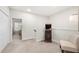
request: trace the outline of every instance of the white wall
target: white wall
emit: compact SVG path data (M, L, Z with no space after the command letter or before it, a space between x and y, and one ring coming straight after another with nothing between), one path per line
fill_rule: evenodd
M0 51L5 47L10 40L10 33L11 35L10 30L10 23L9 12L9 8L7 7L1 7L0 5Z
M74 7L67 9L59 12L55 14L50 16L51 17L46 17L32 14L24 12L22 12L10 9L12 10L10 10L11 12L11 18L21 18L23 22L22 26L23 24L23 29L22 27L23 31L22 29L23 33L22 31L23 36L22 34L23 38L22 36L23 40L35 38L35 34L33 30L36 29L37 30L36 37L37 40L41 40L44 39L44 25L47 23L51 23L52 25L52 40L61 40L61 39L65 40L69 40L73 38L73 34L72 36L73 33L75 35L78 31L78 15L72 15L74 14L78 14L78 8L77 7Z
M11 9L10 11L11 15L11 18L18 18L22 19L22 32L23 36L22 34L22 40L25 40L35 38L38 40L43 40L44 38L44 27L45 25L48 21L48 17L36 15L24 12L22 12L14 10ZM34 29L38 30L37 31L35 35Z
M49 17L50 18L50 22L52 25L52 29L53 33L52 31L53 36L52 34L53 38L52 40L61 40L61 39L65 40L69 40L69 39L74 37L72 35L76 34L78 31L78 15L71 15L74 14L78 14L78 8L76 7L72 7L74 8L70 8L68 9L55 14ZM72 17L73 17L73 18L72 19Z
M53 35L52 35L54 39L51 40L59 40L63 39L67 40L71 38L73 38L73 36L72 35L78 32L78 15L73 16L73 20L72 18L72 14L77 14L78 12L78 8L71 8L66 10L65 10L61 12L57 13L53 15L48 18L48 17L41 16L28 13L16 11L14 10L10 10L11 12L11 18L21 18L23 21L23 25L22 23L23 27L22 29L23 33L22 31L23 36L23 40L35 38L35 34L33 30L36 29L37 30L36 37L37 40L43 40L44 38L44 27L46 23L49 23L49 19L51 24L52 24L52 29L53 27L52 32ZM9 8L7 7L0 7L0 28L1 26L0 31L0 51L3 49L10 40L11 38L11 32L10 34L11 30L10 32L11 27L10 29L10 22L11 24L10 20L11 21L9 17Z

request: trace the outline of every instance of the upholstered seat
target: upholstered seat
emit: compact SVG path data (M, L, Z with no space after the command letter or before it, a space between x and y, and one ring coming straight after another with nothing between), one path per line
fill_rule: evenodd
M64 40L60 40L60 42L61 50L66 51L75 52L79 52L79 35L74 36L74 39L71 40L73 41Z
M60 41L61 49L67 51L78 52L76 45L71 42L62 40Z

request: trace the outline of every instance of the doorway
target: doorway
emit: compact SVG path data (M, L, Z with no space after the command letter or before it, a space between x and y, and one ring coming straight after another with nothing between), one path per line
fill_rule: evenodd
M12 18L12 39L15 40L22 40L22 19Z
M52 25L50 24L45 24L45 40L43 41L48 42L52 42L52 27L51 29Z

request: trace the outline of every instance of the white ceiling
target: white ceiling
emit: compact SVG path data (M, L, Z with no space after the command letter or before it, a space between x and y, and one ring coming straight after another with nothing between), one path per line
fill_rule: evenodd
M66 9L71 7L68 6L12 6L9 8L14 9L20 11L27 12L27 10L28 8L32 10L30 13L36 14L44 16L49 16L61 11L65 10Z

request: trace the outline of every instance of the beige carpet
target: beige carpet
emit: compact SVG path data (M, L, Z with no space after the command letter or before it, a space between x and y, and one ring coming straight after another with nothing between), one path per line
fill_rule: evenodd
M38 42L34 40L15 40L11 42L3 49L2 53L60 53L61 52L60 48L58 44L54 42L52 43Z

